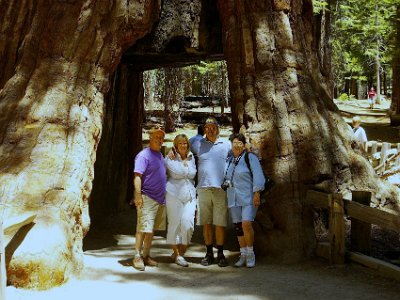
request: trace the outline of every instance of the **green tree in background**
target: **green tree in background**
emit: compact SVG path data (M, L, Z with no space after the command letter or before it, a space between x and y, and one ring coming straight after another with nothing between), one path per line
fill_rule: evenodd
M167 132L172 132L175 128L175 121L179 119L179 109L181 101L183 101L185 96L193 95L195 96L214 97L222 99L221 107L225 107L228 105L229 93L229 87L227 75L227 70L225 61L202 62L198 64L180 68L164 68L152 70L144 72L144 99L146 104L156 107L162 104L164 111L165 127Z
M354 82L357 80L366 81L368 85L362 93L365 97L368 87L375 86L378 94L378 102L381 88L381 78L383 71L390 72L386 66L391 63L394 44L393 35L395 28L394 23L396 11L396 6L400 0L383 0L379 1L371 0L338 0L328 8L333 10L334 18L332 37L333 59L332 64L336 88L341 92L353 93L355 90ZM315 1L314 6L314 11L327 7L326 1Z

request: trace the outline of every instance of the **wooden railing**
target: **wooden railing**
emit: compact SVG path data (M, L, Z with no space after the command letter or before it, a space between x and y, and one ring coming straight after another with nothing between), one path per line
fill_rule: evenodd
M385 142L379 143L376 141L370 141L367 144L368 148L367 152L371 155L373 161L378 162L374 166L375 171L379 174L383 175L388 168L391 163L396 168L400 168L400 143L394 144Z
M311 205L317 208L324 208L329 210L329 241L317 243L316 254L321 257L327 258L331 264L341 264L345 263L346 258L350 260L376 270L383 275L400 280L400 268L392 264L367 256L370 252L371 236L371 223L386 229L392 230L400 233L400 214L395 212L389 212L374 208L369 206L371 197L371 192L357 191L353 191L353 201L343 199L342 194L330 194L309 190L307 193L306 204ZM351 245L349 250L346 250L345 243L345 215L351 218Z

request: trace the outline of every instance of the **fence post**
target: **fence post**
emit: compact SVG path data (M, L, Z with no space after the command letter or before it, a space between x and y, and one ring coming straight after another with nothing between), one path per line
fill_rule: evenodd
M397 156L396 160L395 165L398 166L400 165L400 155L398 156ZM397 154L399 154L400 152L400 143L397 143Z
M382 144L381 151L380 164L382 164L382 172L384 172L386 168L386 164L387 152L391 147L391 143L383 142Z
M345 239L344 216L344 208L342 196L341 194L336 193L329 196L329 236L331 249L330 264L343 264L345 257Z
M351 250L353 251L360 252L364 254L370 254L371 238L371 224L355 219L351 218ZM371 198L371 192L365 191L352 191L352 201L368 206L370 206Z
M0 299L5 300L6 279L6 275L5 256L5 246L4 241L3 222L3 218L1 218L0 221Z
M378 146L377 141L371 141L371 155L372 155L377 152L377 150Z

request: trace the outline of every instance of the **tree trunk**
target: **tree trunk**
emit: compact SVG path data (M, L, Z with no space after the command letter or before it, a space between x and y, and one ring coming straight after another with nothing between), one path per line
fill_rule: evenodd
M95 227L101 227L106 219L111 215L115 215L128 207L128 203L133 196L133 174L134 158L138 152L142 150L142 125L144 117L143 88L143 79L142 72L133 70L132 68L126 65L121 65L120 64L111 81L111 92L106 95L105 102L106 106L101 140L100 140L96 155L96 161L94 166L95 176L93 183L93 189L90 198L90 211L91 225Z
M379 40L377 43L377 53L375 57L376 76L376 104L380 104L381 88L380 68L381 66L380 62L379 49Z
M323 7L318 15L314 16L315 24L315 30L314 37L316 41L317 48L317 52L319 64L319 68L322 75L326 78L327 90L332 98L333 96L333 86L334 86L332 70L332 60L331 62L332 54L332 49L330 41L331 40L332 24L332 20L333 16L331 12L335 4L335 0L328 0L327 3L327 7Z
M88 200L92 189L93 167L101 134L104 105L103 97L109 88L109 78L118 64L125 49L150 30L159 12L159 1L92 1L0 1L2 42L0 48L2 66L0 76L0 185L1 213L6 219L27 210L36 213L35 224L13 253L9 253L8 277L9 283L15 286L45 288L61 284L73 273L78 273L82 265L82 239L89 227Z
M388 92L387 79L387 74L386 67L383 67L383 71L382 74L383 78L382 83L383 89L383 93L386 97L388 95L387 90Z
M396 31L395 38L396 40L394 49L394 53L392 63L393 76L392 83L392 96L391 111L396 114L400 114L400 5L397 5L396 14L396 18L394 21L396 25Z
M264 169L277 183L264 208L259 211L256 222L256 247L259 252L288 261L294 261L312 255L315 243L311 210L302 204L307 189L317 187L328 192L339 190L345 192L352 188L363 189L372 187L378 189L377 178L372 168L364 158L353 152L350 146L351 131L342 118L327 91L329 87L321 73L313 34L312 1L262 0L249 1L219 0L218 5L223 29L225 58L227 62L232 103L232 115L234 128L237 132L241 125L245 125L252 146L258 149Z
M89 227L88 200L92 190L93 168L102 129L103 113L115 116L111 110L128 105L128 144L124 146L133 154L140 146L130 143L141 134L141 118L136 119L129 102L138 95L139 111L142 97L138 87L141 74L122 69L116 76L124 77L129 84L133 78L134 85L127 89L126 104L105 104L103 99L109 88L111 75L115 70L125 49L150 31L160 14L160 1L85 1L48 1L42 2L0 1L0 11L5 12L0 25L3 39L0 48L2 67L0 71L0 192L2 214L7 218L22 212L32 212L36 214L35 224L20 243L9 256L8 273L9 283L16 286L46 288L62 283L73 273L77 273L82 266L82 240ZM374 189L373 201L379 206L379 198L397 199L399 195L377 180L371 167L362 157L351 150L349 139L350 131L329 96L329 84L321 73L313 31L311 2L282 0L252 1L219 0L219 12L223 25L224 49L227 62L232 104L233 125L236 132L245 124L251 144L259 150L264 170L278 182L265 208L260 209L256 224L258 252L284 258L288 261L298 260L311 254L315 243L311 210L301 204L307 189L317 187L326 191ZM164 32L166 26L159 26L157 40L162 50L174 36ZM105 125L106 141L116 136L110 128L121 126L116 122ZM181 27L180 17L192 25L192 20L179 13L171 30ZM105 161L106 146L99 153L100 165ZM94 196L93 205L105 202ZM124 88L123 80L114 79L116 84ZM181 5L192 7L190 2L176 1ZM119 96L107 101L123 101ZM131 155L128 168L133 164ZM189 26L184 26L188 30L196 30Z

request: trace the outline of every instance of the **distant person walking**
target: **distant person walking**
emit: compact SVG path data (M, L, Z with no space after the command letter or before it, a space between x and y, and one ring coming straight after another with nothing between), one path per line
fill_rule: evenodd
M188 264L184 257L187 247L190 242L194 229L194 221L196 205L196 190L194 184L194 180L196 173L196 168L194 156L190 151L190 145L187 136L183 134L178 134L173 141L173 150L175 153L175 159L165 158L165 163L167 171L166 202L168 226L166 243L171 245L174 252L174 259L175 263L186 268Z
M165 134L164 130L159 127L154 127L149 131L150 135L149 146L138 153L135 159L134 176L134 198L131 204L134 203L137 209L137 224L136 233L135 256L133 262L134 268L141 271L145 271L145 265L150 266L157 266L157 262L150 257L150 249L152 245L154 230L165 230L165 222L163 215L165 202L166 180L166 171L163 157L160 151L164 140Z
M368 99L370 107L371 110L372 108L373 110L374 106L376 99L376 93L373 87L371 87L368 93Z
M368 142L365 130L360 126L361 121L360 117L356 116L354 117L353 117L352 121L354 137L357 143L364 153L365 152L367 151L367 142Z

